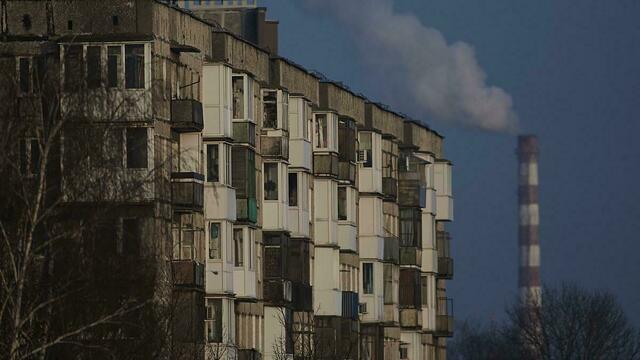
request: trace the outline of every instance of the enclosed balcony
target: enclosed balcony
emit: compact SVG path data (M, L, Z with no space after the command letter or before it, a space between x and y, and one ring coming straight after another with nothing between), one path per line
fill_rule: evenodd
M245 121L234 121L232 127L233 125L233 139L235 143L240 144L246 144L255 147L256 143L256 133L255 124L251 122Z
M358 319L359 311L358 293L354 292L346 291L342 291L342 317L352 319Z
M389 262L396 264L399 264L400 258L400 254L399 239L396 237L384 237L384 261Z
M272 158L288 160L289 156L289 141L288 137L284 136L261 136L261 155L266 158Z
M393 200L397 198L398 188L398 183L396 179L391 177L382 177L383 194L387 200Z
M175 99L171 101L171 119L172 127L175 131L182 132L199 132L203 130L203 110L202 105L199 101L192 99Z
M174 285L180 287L196 288L203 289L204 287L204 264L198 262L193 260L172 260L171 265Z
M400 158L399 165L398 198L399 206L417 207L424 208L426 205L426 182L425 163L421 160L413 156L404 153Z
M453 305L453 300L449 298L443 297L438 299L437 303L436 326L435 336L440 337L453 337L454 318Z
M438 277L444 279L453 279L453 260L450 255L450 240L451 238L449 233L445 231L438 231L437 234L436 242L438 257Z
M338 177L339 173L339 162L338 155L334 153L322 153L320 154L314 153L313 160L314 171L314 175L319 176Z
M339 171L338 176L339 180L348 181L354 185L356 178L356 161L357 139L357 130L355 122L351 119L346 117L340 117L338 124L338 142L339 164Z
M234 145L232 149L232 184L236 191L236 217L238 221L244 222L257 223L256 179L255 152L247 146L241 145Z
M178 210L197 211L202 211L204 194L204 177L202 174L190 172L182 172L178 173L172 173L172 203Z

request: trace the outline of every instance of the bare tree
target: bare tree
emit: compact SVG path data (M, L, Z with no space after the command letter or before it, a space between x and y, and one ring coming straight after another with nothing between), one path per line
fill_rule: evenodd
M155 347L151 337L143 340L141 328L158 326L158 312L150 305L158 303L162 291L158 285L163 281L162 265L154 256L140 257L135 254L112 256L105 248L106 244L132 234L117 233L111 222L123 205L147 196L149 185L162 176L153 167L135 177L125 173L115 163L122 160L119 148L128 117L137 114L134 105L146 94L126 95L100 87L89 90L74 78L65 79L62 89L57 52L29 58L31 74L16 74L16 58L1 59L0 100L0 176L3 180L0 192L0 285L0 353L10 360L52 357L70 350L82 357L83 351L110 359L119 356L113 344L126 344L129 353L146 353ZM144 252L155 254L161 250L152 246ZM124 245L119 242L117 251L121 253Z

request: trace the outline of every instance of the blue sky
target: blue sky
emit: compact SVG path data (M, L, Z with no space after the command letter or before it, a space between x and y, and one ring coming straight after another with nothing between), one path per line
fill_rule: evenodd
M541 143L540 176L542 278L548 285L571 280L587 287L609 290L617 296L635 325L640 326L640 169L640 141L635 140L640 131L640 1L560 0L521 1L517 0L469 1L465 0L394 0L396 12L414 14L424 25L441 30L448 42L463 41L474 47L478 61L487 74L487 82L505 89L512 96L522 131L538 134ZM469 317L482 320L501 319L505 305L516 295L517 271L517 217L515 136L455 126L432 119L426 114L412 114L423 119L446 136L446 154L454 163L455 221L451 226L456 277L449 284L449 294L454 297L456 318L463 319ZM340 80L375 100L398 106L397 90L388 87L383 74L364 66L351 31L328 13L313 13L299 0L264 0L259 3L269 8L269 18L280 20L280 53L333 79Z

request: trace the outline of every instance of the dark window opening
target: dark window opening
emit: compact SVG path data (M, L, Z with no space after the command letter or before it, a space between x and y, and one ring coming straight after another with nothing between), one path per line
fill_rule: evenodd
M24 93L28 93L31 89L30 88L30 59L26 58L20 58L19 63L19 79L20 91Z
M31 140L31 154L30 152L31 157L30 161L31 167L31 173L34 174L38 174L40 169L41 154L38 140L34 139L35 140Z
M32 26L32 22L31 17L29 14L24 14L22 19L22 23L24 30L28 31L31 30Z
M218 343L222 342L222 299L206 299L206 330L207 342L212 343Z
M107 85L111 88L119 86L119 72L122 53L122 50L120 46L108 46L107 67Z
M125 82L126 88L144 88L145 84L145 70L144 45L125 45Z
M338 190L338 220L347 220L348 216L347 215L347 197L346 188L344 187L339 187Z
M148 137L146 128L128 128L126 132L127 158L127 168L147 168L148 159L147 158L148 148L147 150Z
M83 71L83 47L80 45L71 45L65 47L64 71L65 77L65 90L70 91L77 91L81 86L83 78L84 80Z
M73 22L72 20L68 20L67 27L68 30L73 30Z
M298 174L296 173L289 173L289 206L295 207L298 206Z
M263 94L263 106L264 104L263 113L263 128L278 128L277 109L277 91L273 90L266 90Z
M235 267L242 267L244 263L244 249L243 245L244 241L243 236L243 229L234 229L233 232L234 243L235 263Z
M363 290L365 294L372 294L373 292L373 264L371 263L363 263Z
M278 163L264 163L264 192L265 200L278 200Z
M209 259L221 259L221 254L220 231L220 223L210 223L209 246Z
M101 76L102 72L101 55L101 47L97 46L88 46L87 49L87 84L88 88L97 88L101 87L102 78Z
M119 25L119 21L118 16L114 15L112 17L112 22L114 26L115 26Z
M219 149L218 145L207 145L207 182L219 182L219 153L218 149Z

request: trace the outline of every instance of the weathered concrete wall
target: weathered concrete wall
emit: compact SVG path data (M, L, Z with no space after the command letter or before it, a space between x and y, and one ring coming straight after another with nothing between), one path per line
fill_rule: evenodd
M420 151L430 152L433 153L436 158L442 158L444 155L442 149L442 145L443 137L430 129L411 121L406 121L404 129L404 141L403 145L418 147Z
M298 95L299 94L307 98L314 104L318 104L319 98L319 79L304 69L281 58L273 58L271 61L271 86L278 87L283 87L288 89L289 93Z
M377 130L386 135L391 135L400 140L403 140L404 123L404 119L399 115L382 107L381 105L369 102L366 103L365 120L366 127Z
M227 63L235 69L252 74L259 81L265 83L269 82L269 54L265 51L229 33L220 31L216 31L212 34L213 38L213 45L212 60L215 62L223 62Z
M319 85L319 107L323 110L327 109L337 111L340 115L350 117L354 119L359 126L364 126L365 112L365 99L331 82L321 82Z

